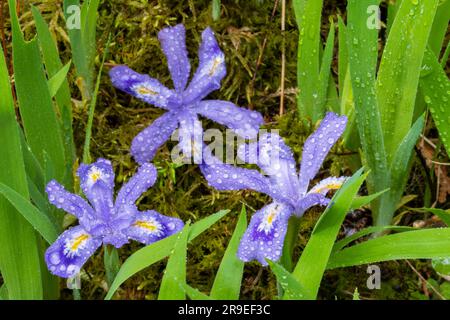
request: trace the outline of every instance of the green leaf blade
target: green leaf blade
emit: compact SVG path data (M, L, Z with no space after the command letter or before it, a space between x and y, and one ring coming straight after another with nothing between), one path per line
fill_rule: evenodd
M237 254L241 238L243 235L247 227L245 206L243 206L234 232L225 253L216 275L210 294L211 298L218 300L238 300L239 297L244 266L244 262L238 259Z

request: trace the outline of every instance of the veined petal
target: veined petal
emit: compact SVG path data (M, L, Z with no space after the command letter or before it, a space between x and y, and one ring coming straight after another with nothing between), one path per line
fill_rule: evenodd
M219 89L221 80L225 77L226 73L225 56L219 46L211 28L206 28L202 34L202 42L199 51L199 66L195 73L193 78L184 93L183 98L184 103L189 104L193 102L201 100L213 91Z
M325 195L331 190L337 190L341 188L341 187L349 177L343 177L329 177L321 181L312 188L308 193L308 194L315 193L319 193L323 195Z
M174 108L180 103L178 95L174 92L163 85L157 80L147 75L137 73L128 67L123 65L113 67L109 73L113 86L148 103L167 110Z
M94 185L99 182L103 182L108 189L112 192L114 189L114 181L115 177L112 165L110 161L105 159L99 158L95 163L87 165L85 164L81 164L78 169L77 174L80 179L80 184L83 191L86 196L89 196Z
M236 105L230 102L219 100L206 100L198 103L195 108L196 111L203 116L221 124L233 130L238 135L242 137L251 139L257 136L259 128L264 122L262 115L258 112L237 107Z
M83 221L95 219L95 214L92 208L84 199L77 195L71 193L65 190L65 188L56 181L53 180L48 183L46 187L46 191L48 195L49 202L58 208L63 210L75 216L79 219L81 224L83 224Z
M235 166L223 163L217 160L215 163L201 164L200 168L209 185L218 190L242 190L249 189L270 195L274 197L277 196L272 192L269 179L256 170L236 167Z
M285 237L288 225L288 221L293 209L289 206L284 205L280 203L273 202L255 213L252 218L248 227L242 238L238 251L238 258L246 262L253 260L258 260L264 266L268 265L265 259L274 261L278 261L281 256Z
M88 259L103 242L98 238L93 237L80 226L76 226L62 233L54 243L48 248L45 254L45 260L49 270L53 274L65 278L70 278L77 274Z
M126 184L122 186L120 190L116 199L116 207L126 204L133 205L139 197L151 187L155 183L157 176L157 171L154 165L149 163L146 163L140 166L138 170Z
M316 205L325 206L329 204L330 200L323 195L319 193L309 193L304 197L299 200L296 206L295 215L300 217L310 208Z
M114 173L110 160L98 159L96 162L90 165L81 164L78 170L78 175L80 179L80 184L83 191L95 210L97 217L105 221L107 221L111 215L114 205L113 201L114 181Z
M173 27L167 27L161 30L158 34L158 38L161 44L162 49L166 57L168 63L168 67L171 74L175 89L179 92L181 92L185 89L190 73L190 64L186 47L185 27L181 24L179 24Z
M165 216L153 210L149 210L138 214L134 222L125 232L130 238L148 245L178 232L183 228L184 224L181 219Z
M143 164L152 160L158 149L160 147L168 140L173 132L178 126L178 121L177 114L173 112L167 112L155 120L152 124L142 131L133 139L131 147L131 152L136 161L140 164Z
M298 181L296 170L296 163L291 149L286 145L281 137L277 134L265 134L260 137L258 142L254 142L249 144L244 144L238 147L238 156L244 161L248 163L255 163L270 177L272 188L277 189L279 194L285 194L287 198L289 198L292 205L295 205L295 199L297 199Z
M301 165L299 177L300 183L300 195L302 196L306 193L309 183L317 173L329 151L345 130L347 119L345 116L339 116L331 112L328 112L319 127L306 141L303 148Z

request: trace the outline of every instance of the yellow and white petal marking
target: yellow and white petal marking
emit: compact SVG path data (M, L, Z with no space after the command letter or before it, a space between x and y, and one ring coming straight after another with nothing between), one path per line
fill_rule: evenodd
M212 77L217 71L222 63L224 63L224 56L222 55L218 55L220 56L215 57L213 61L209 64L211 64L208 69L209 69L208 76Z
M80 254L80 250L84 249L86 247L87 243L90 238L90 235L84 232L81 232L76 234L71 238L66 239L64 246L64 255L70 258L72 258L75 256L79 256Z
M104 171L99 168L95 166L94 166L89 170L88 175L88 179L87 183L89 187L92 187L97 181L101 180L105 180L107 177L104 172Z
M206 66L201 69L200 74L201 77L205 76L212 77L219 71L221 67L225 60L224 61L224 56L225 55L222 54L218 55L208 62Z
M341 188L341 187L345 182L348 178L349 177L332 177L325 179L311 189L308 193L315 193L326 194L328 191L333 190L337 190Z
M135 221L133 225L133 226L138 228L143 232L147 234L149 234L157 236L161 236L163 233L163 228L162 224L152 217L149 218Z
M131 89L135 92L137 96L141 98L150 96L154 96L158 94L160 92L159 91L148 83L141 83L134 85Z
M279 204L273 203L268 206L268 207L257 229L259 232L264 231L267 235L272 230L274 222L278 219L279 214L281 211L281 207Z

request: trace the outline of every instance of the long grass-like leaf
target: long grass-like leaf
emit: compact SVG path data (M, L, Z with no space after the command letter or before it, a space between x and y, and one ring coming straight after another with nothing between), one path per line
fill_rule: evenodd
M332 251L333 253L338 251L341 250L352 242L360 238L370 234L383 232L388 230L391 231L400 231L398 232L406 231L417 230L416 229L412 227L398 226L374 226L376 227L371 227L365 228L362 230L335 243L335 244Z
M90 154L90 146L94 116L96 106L97 98L99 90L101 77L106 57L108 53L111 38L111 34L110 34L104 50L102 61L99 69L96 82L95 87L89 107L88 117L88 121L86 126L86 130L84 146L83 151L83 163L91 163Z
M376 225L390 225L397 204L400 200L406 185L408 176L412 162L412 151L419 137L424 125L424 116L422 115L414 124L398 147L391 162L390 171L390 189L386 194L386 201L383 202L380 209L380 213L377 218Z
M297 281L298 280L281 265L271 261L268 261L270 268L277 278L278 283L280 284L284 291L284 300L298 300L311 299L313 298L301 284Z
M385 47L380 65L377 81L377 89L378 101L382 124L386 154L389 163L395 155L397 147L407 134L412 124L416 97L423 57L439 0L419 0L415 1L402 1L394 21Z
M299 91L298 98L298 107L301 117L311 118L313 123L322 118L325 110L319 104L320 99L318 90L320 66L320 36L321 16L323 0L294 0L293 4L299 31L298 53L297 60L297 79Z
M241 238L245 231L247 226L245 205L243 206L235 229L218 270L211 290L210 295L213 299L220 300L235 300L239 299L242 278L244 266L244 262L237 258L237 253Z
M331 256L327 268L331 269L379 262L384 261L404 259L428 259L446 257L450 256L450 248L449 244L450 234L450 228L443 228L439 229L428 229L405 232L379 237L348 248L338 252Z
M439 2L433 23L428 44L430 48L436 56L439 56L441 51L442 45L447 31L450 18L450 0L443 0Z
M66 72L61 61L56 43L53 39L47 24L39 12L38 9L32 6L31 9L34 18L40 47L48 78L54 78L62 81L58 87L58 91L54 93L56 102L60 113L64 144L65 148L66 164L66 173L70 173L75 157L75 148L73 136L72 122L73 120L71 94L69 84L65 76L60 78L55 76L61 71ZM72 174L67 174L65 181L66 187L72 187ZM53 96L53 92L51 92L51 96Z
M361 185L367 176L367 174L362 175L362 168L352 176L341 188L336 194L327 208L317 223L307 244L292 274L297 281L311 294L311 298L316 297L328 260L341 225Z
M28 42L24 41L15 9L15 1L9 0L13 39L13 60L15 76L15 86L19 104L19 109L27 141L33 152L43 166L44 160L44 153L46 153L53 164L55 171L55 178L63 181L66 170L65 154L62 137L61 129L54 109L52 100L49 92L38 45L36 38Z
M51 78L48 80L48 84L49 90L51 97L54 97L61 88L63 84L66 80L67 74L70 68L71 64L71 62L69 62L62 68Z
M420 80L420 86L434 121L439 132L440 139L445 147L446 151L450 156L450 110L449 106L450 102L450 81L438 61L435 55L428 49L425 54L423 66L423 75Z
M50 244L56 240L58 233L53 224L47 216L41 212L29 202L29 199L25 198L21 195L6 185L0 182L0 194L7 199L26 220L30 223L33 228L37 230L42 237Z
M186 271L187 249L187 245L190 226L187 224L180 233L178 233L174 248L169 258L162 280L158 296L158 300L185 300L185 292L179 285L179 283L186 283Z
M348 7L347 44L349 52L349 61L350 71L355 107L357 125L363 153L363 161L371 171L368 181L368 186L371 193L379 192L389 187L389 180L387 158L385 150L377 97L375 87L376 71L378 55L378 31L376 28L370 29L367 26L367 18L368 20L367 8L379 5L379 0L348 0ZM379 214L379 208L384 196L374 201L371 207L375 217Z
M4 282L8 287L8 298L13 299L41 299L43 295L38 248L36 243L37 239L34 230L29 224L4 197L0 197L0 270ZM0 48L0 143L3 152L0 158L0 182L6 184L24 197L28 197L26 174L22 155L19 129L17 124L8 72L2 49Z

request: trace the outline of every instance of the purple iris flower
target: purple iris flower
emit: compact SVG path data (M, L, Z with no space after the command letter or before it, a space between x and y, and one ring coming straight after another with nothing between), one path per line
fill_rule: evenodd
M123 65L112 68L110 72L110 77L113 85L117 88L142 100L168 111L135 137L132 143L131 152L137 162L141 164L152 160L158 148L167 141L173 132L179 128L180 147L186 157L191 157L192 153L196 159L201 158L203 131L198 115L208 118L233 130L237 135L250 138L256 137L259 128L264 122L260 113L238 107L230 102L219 100L203 100L208 94L220 88L220 83L226 74L225 57L218 44L211 28L205 29L202 34L202 40L199 50L199 65L189 84L188 83L191 67L188 57L185 40L185 27L180 24L173 27L164 28L159 32L158 37L165 55L174 85L174 89L168 89L157 80L147 75L140 74Z
M289 219L293 215L300 217L309 208L316 205L327 205L331 199L326 197L328 191L339 189L348 177L331 177L323 180L312 188L308 190L310 182L317 173L330 149L342 134L345 128L347 120L345 116L338 116L333 113L328 113L322 121L319 127L306 141L304 145L299 175L297 174L296 163L291 150L277 134L267 134L262 136L258 142L241 145L238 150L238 156L247 163L252 163L252 150L256 151L255 162L268 176L263 175L257 170L245 169L222 163L218 160L213 164L202 166L202 170L209 184L219 190L233 190L250 189L272 196L273 202L265 206L254 214L246 231L242 238L238 252L238 257L244 261L258 260L262 265L267 265L266 259L278 261L281 255Z
M81 187L90 204L79 196L68 192L57 181L51 181L46 188L50 203L77 217L80 224L71 228L62 233L58 238L46 251L45 258L48 268L52 274L65 278L72 277L77 274L83 265L101 244L110 244L118 248L127 243L130 238L148 245L180 231L184 224L180 219L165 216L153 210L139 212L135 203L144 192L154 184L158 173L152 164L145 164L140 167L137 172L120 190L115 200L113 200L114 186L114 173L110 160L100 159L92 165L81 165L77 173L80 179Z

